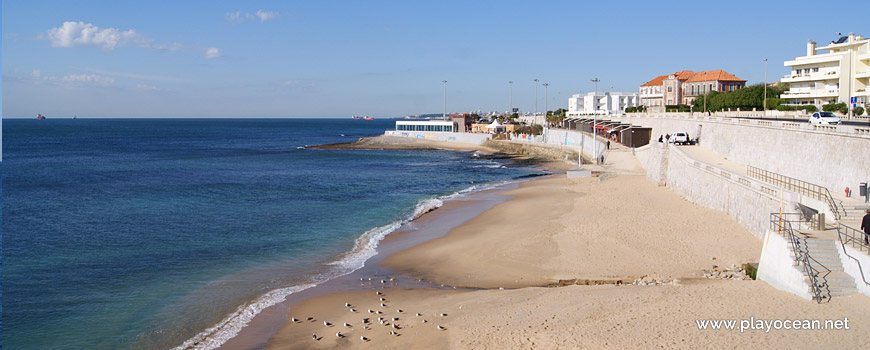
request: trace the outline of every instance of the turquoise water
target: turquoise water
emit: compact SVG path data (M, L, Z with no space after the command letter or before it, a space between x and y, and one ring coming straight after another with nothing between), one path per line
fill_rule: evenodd
M297 290L355 270L372 254L377 241L420 210L439 204L439 198L488 183L511 180L531 173L531 169L515 167L489 160L470 159L468 153L440 151L317 150L297 148L306 145L352 141L359 137L380 134L393 125L393 121L321 120L316 119L238 120L3 120L2 215L2 265L3 269L2 324L3 346L18 349L107 349L130 348L158 349L175 347L220 323L224 332L210 338L228 337L255 312Z

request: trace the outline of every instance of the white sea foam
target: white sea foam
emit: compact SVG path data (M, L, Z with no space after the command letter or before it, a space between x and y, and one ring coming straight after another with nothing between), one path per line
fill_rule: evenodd
M422 200L417 204L412 212L404 218L383 226L377 227L366 232L356 239L354 247L339 259L328 264L339 267L327 276L318 276L317 281L307 284L277 289L267 293L248 304L241 306L233 313L229 315L216 325L205 330L178 346L174 350L209 350L217 348L238 334L255 316L268 307L284 301L289 295L315 286L330 279L346 275L363 267L367 260L377 254L376 248L381 240L389 234L397 230L405 224L421 216L442 206L444 201L454 199L475 192L487 190L515 181L504 181L471 186L449 195Z

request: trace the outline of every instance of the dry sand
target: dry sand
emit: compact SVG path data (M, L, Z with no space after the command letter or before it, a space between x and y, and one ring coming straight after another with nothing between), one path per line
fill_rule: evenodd
M442 284L486 289L402 289L402 280L379 296L373 291L328 294L291 306L290 316L304 321L287 324L269 344L268 349L343 348L435 349L533 349L736 348L864 348L870 325L870 299L861 295L837 298L828 303L818 304L775 289L761 281L699 279L703 269L758 261L762 243L725 214L692 204L663 187L654 186L642 176L616 176L601 182L594 178L571 179L558 175L522 184L520 188L503 194L514 197L451 231L447 235L394 254L382 262L386 267L402 272L405 279L414 278ZM715 319L750 320L849 319L849 330L699 330L695 320ZM632 281L643 276L671 282L654 286L617 285L542 287L546 285L594 282ZM400 330L379 323L377 317L399 317ZM346 301L354 305L357 314L344 307ZM383 311L381 315L367 313L368 309ZM370 318L369 330L361 321ZM323 326L324 319L334 326ZM336 331L347 336L336 338ZM387 307L380 306L382 296ZM389 335L391 329L401 335Z

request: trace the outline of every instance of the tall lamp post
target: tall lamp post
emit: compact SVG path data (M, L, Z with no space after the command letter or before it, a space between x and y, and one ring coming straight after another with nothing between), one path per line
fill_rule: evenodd
M549 83L544 83L542 84L545 88L545 111L543 119L544 123L544 130L542 134L543 140L545 143L546 141L546 137L547 133L546 131L548 128L549 123L547 119L548 105L548 89Z
M512 95L512 87L513 81L509 81L510 91L510 106L509 115L511 115L513 114Z
M593 156L595 160L595 163L598 163L597 148L597 85L600 81L597 77L589 81L595 83L595 88L593 97L592 101L593 117Z
M767 65L768 59L764 57L764 62L765 66L764 71L764 79L763 108L764 116L766 116L766 102L767 94L766 96L767 82Z
M446 107L447 103L446 86L447 81L445 80L441 81L444 85L444 108L443 117L442 115L443 120L447 120L446 116L446 112L447 108Z
M535 83L535 93L534 112L534 120L536 124L537 122L537 101L538 103L537 96L537 88L539 80L540 79L535 79L533 80Z

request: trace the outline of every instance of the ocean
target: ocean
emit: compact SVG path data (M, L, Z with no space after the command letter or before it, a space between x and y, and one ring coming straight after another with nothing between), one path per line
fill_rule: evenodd
M293 293L359 269L375 252L378 241L411 218L451 197L529 175L536 170L495 160L472 159L467 152L435 151L329 150L301 148L307 145L353 141L360 137L377 135L393 127L393 120L366 121L346 119L93 119L3 120L2 205L2 346L14 349L171 349L220 324L222 331L207 338L211 345L230 337L260 310Z

